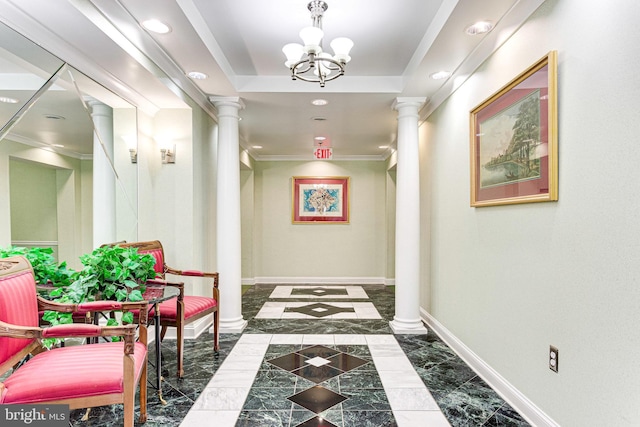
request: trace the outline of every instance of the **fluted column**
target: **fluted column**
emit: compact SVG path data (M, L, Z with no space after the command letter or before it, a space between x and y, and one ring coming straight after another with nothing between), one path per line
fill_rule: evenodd
M86 101L90 108L94 127L93 148L93 248L98 247L103 244L116 241L116 179L113 164L114 155L113 110L107 105L92 98Z
M239 138L239 118L238 111L245 107L239 97L211 97L210 99L218 111L218 153L216 198L217 202L216 243L217 263L217 269L220 275L220 290L221 294L220 317L220 332L239 333L246 327L247 321L243 319L241 299L241 221L240 186Z
M401 98L396 99L392 108L398 111L397 155L396 178L396 213L395 282L395 314L390 326L395 333L405 333L422 334L427 332L420 318L420 208L419 165L419 137L418 128L419 110L426 98Z

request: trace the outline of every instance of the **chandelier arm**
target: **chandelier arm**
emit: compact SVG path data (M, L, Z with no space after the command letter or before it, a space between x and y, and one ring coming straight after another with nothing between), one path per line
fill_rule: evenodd
M346 63L329 58L322 58L316 56L315 60L311 62L310 58L305 58L291 65L290 69L293 73L298 74L302 74L318 67L311 64L316 63L322 62L331 63L328 65L322 65L326 68L331 71L339 71L344 74L344 68ZM297 69L302 65L302 64L308 63L308 67L302 70Z
M312 69L310 62L307 58L304 59L299 61L294 64L290 67L293 76L294 75L302 74L306 73ZM306 68L300 68L305 64L306 64Z

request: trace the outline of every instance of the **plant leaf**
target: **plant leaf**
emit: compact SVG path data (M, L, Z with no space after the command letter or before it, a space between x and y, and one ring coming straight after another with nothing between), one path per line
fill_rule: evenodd
M129 300L133 302L143 301L144 299L140 290L134 290L130 292L129 296Z
M127 312L122 314L122 323L125 324L132 324L134 319L133 313L131 312Z

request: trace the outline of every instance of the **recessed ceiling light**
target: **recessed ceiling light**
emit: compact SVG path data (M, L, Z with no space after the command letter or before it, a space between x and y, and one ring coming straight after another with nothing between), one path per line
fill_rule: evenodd
M377 147L380 149L386 149L389 147L386 145L381 145Z
M260 149L264 147L260 145L253 145L252 148L256 149Z
M156 19L150 19L142 22L141 25L146 29L152 32L159 34L165 34L171 32L171 27L164 23Z
M440 71L430 75L430 79L431 78L435 80L445 79L451 76L452 74L451 72L447 71Z
M18 103L18 99L7 97L0 97L0 102L7 103L9 103L13 104L14 103Z
M322 136L316 136L318 137L314 137L314 140L318 141L322 141L326 140L326 137Z
M465 29L465 32L469 35L476 35L488 33L493 28L493 24L491 22L487 21L479 21L470 26Z
M311 101L312 104L316 106L323 106L328 104L328 101L325 99L315 99Z
M204 73L197 71L191 71L187 73L188 77L189 77L195 80L202 80L208 78L208 75Z

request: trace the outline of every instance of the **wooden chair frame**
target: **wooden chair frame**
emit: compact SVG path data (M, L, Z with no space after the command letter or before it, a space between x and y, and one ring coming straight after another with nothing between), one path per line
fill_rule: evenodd
M48 301L37 295L38 310L50 310L68 313L79 313L113 311L139 311L139 325L111 326L103 326L88 324L73 324L53 326L49 328L15 325L0 321L0 337L7 337L31 340L24 348L0 364L0 376L4 375L28 355L43 352L40 341L45 338L84 337L123 337L123 392L58 400L33 402L40 404L67 404L71 409L86 408L122 403L124 407L124 427L133 427L136 385L140 385L140 423L146 422L147 416L147 357L146 352L140 373L136 378L134 355L137 328L139 340L146 348L147 338L147 319L148 305L146 301L122 303L113 301L100 301L77 304L64 304ZM0 260L0 278L29 270L33 273L32 267L25 257L13 257ZM6 387L0 382L0 397ZM100 369L100 360L96 360L96 370ZM19 369L24 369L30 362L26 361ZM86 346L99 346L105 344L87 344ZM70 365L69 370L71 376L74 367Z
M161 241L155 240L153 241L147 241L124 243L116 243L121 247L133 247L137 248L139 253L148 253L152 254L160 252L162 259L162 265L156 265L155 268L159 276L159 279L147 281L149 283L162 284L178 287L180 290L177 300L177 313L175 321L167 318L162 318L161 312L161 338L164 338L168 327L175 327L177 338L177 359L178 365L177 374L181 379L184 375L184 329L185 325L213 313L214 352L219 352L219 309L220 303L219 280L219 272L204 272L197 270L182 270L171 267L167 265L164 251ZM212 298L217 302L216 306L194 315L185 322L185 305L184 282L175 282L166 280L166 274L177 276L190 277L203 277L213 279L212 288Z

